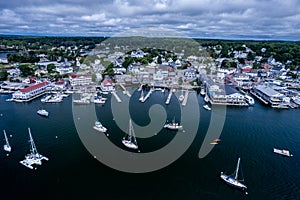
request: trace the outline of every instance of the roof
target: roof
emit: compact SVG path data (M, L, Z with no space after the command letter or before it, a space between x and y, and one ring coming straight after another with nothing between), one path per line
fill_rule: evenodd
M107 80L109 79L105 79L104 81L103 79L102 85L105 86L113 86L114 84L112 80L111 79Z
M225 85L225 91L226 95L231 95L236 93L240 93L234 88L236 87L229 85Z
M270 97L275 96L281 96L281 94L270 87L262 85L258 85L257 87L256 85L256 89L268 96Z
M46 82L39 83L28 87L23 89L20 89L20 93L21 92L25 93L36 89L47 85L50 83L48 81L44 81Z

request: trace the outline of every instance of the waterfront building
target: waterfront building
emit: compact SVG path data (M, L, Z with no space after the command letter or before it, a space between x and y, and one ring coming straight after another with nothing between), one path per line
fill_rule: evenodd
M285 102L284 100L286 99L284 94L282 94L278 92L272 88L268 86L264 85L257 85L254 89L254 91L256 94L257 95L266 101L270 103L271 107L280 107L284 106Z
M49 87L49 82L47 81L39 83L38 83L25 88L19 90L13 93L12 96L13 100L18 102L18 101L22 102L25 101L29 101L44 94L46 92L48 85Z
M115 91L115 86L114 82L110 79L106 77L101 83L100 87L102 91L107 92Z
M72 86L76 86L89 85L92 83L92 78L91 74L71 74L69 79Z

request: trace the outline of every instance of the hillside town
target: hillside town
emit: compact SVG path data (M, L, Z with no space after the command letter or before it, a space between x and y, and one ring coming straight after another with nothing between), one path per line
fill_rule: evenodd
M257 53L245 44L237 44L235 49L227 49L224 55L224 48L220 45L199 45L198 51L188 55L185 51L177 52L163 49L149 48L138 48L134 49L123 46L113 45L105 41L91 46L94 47L101 47L101 50L93 49L89 45L83 46L73 44L69 46L60 46L51 48L52 53L39 51L33 49L16 46L1 45L2 52L0 60L1 66L0 70L1 76L0 93L12 93L12 98L8 101L26 102L49 93L54 93L43 98L44 102L59 102L69 93L84 93L84 98L78 99L77 103L105 102L105 98L92 94L103 93L111 93L118 98L116 89L126 90L126 86L145 87L163 89L171 91L185 91L188 95L188 91L197 90L204 96L204 100L212 105L251 106L256 102L275 108L297 108L300 104L300 68L298 63L294 64L292 56L284 62L276 60L276 56L271 55L263 56L270 49L263 47ZM22 58L24 62L17 62Z

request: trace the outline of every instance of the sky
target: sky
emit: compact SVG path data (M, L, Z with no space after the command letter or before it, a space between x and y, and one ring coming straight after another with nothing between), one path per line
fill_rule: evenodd
M2 0L0 3L0 34L37 35L86 36L112 36L128 32L134 33L138 35L139 30L151 28L157 32L166 29L180 34L186 37L201 38L224 39L291 40L300 40L300 0L50 0Z

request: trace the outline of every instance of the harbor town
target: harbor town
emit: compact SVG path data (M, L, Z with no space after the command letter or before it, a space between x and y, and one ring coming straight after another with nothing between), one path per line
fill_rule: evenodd
M103 41L92 50L87 46L62 46L54 47L46 55L32 49L25 49L14 52L1 53L1 67L2 81L0 85L0 93L11 93L12 97L7 101L26 102L42 96L42 102L59 103L69 93L76 93L81 94L79 99L74 100L74 103L82 104L95 103L105 103L105 99L101 94L112 93L119 103L118 92L122 91L130 97L126 87L133 86L141 91L145 88L152 88L143 97L142 102L146 101L154 90L169 91L169 96L164 101L168 104L173 92L181 94L179 99L184 106L187 102L188 94L195 90L201 93L205 101L213 105L246 106L252 106L257 102L275 108L297 108L300 104L300 83L299 79L300 71L299 65L292 65L293 57L283 63L276 60L273 56L265 57L260 55L267 55L268 49L263 47L256 52L244 44L236 44L236 50L232 49L222 54L225 48L219 45L211 46L197 46L198 50L188 54L183 51L179 52L173 52L168 50L152 48L138 48L134 49ZM25 64L19 62L16 55L33 58L34 62ZM50 52L59 51L69 55L52 57ZM3 50L19 49L18 46L10 46L0 45ZM101 46L101 50L96 49Z

